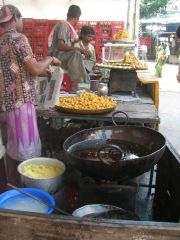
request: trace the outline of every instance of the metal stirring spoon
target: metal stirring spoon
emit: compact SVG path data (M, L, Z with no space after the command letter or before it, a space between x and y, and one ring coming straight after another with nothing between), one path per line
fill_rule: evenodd
M52 208L58 212L65 215L69 216L72 215L67 212L57 207L52 205L53 204L48 203L43 200L42 200L31 194L21 189L20 189L13 185L9 183L7 183L7 187L8 186L25 195L41 203L42 204L43 204L51 208Z

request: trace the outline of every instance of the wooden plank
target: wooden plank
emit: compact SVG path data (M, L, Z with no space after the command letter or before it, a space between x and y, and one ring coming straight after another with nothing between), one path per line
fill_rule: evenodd
M147 85L147 89L151 96L154 101L157 111L159 108L159 82L157 78L148 71L144 72L137 72L137 76L139 80L142 84L143 85Z
M152 99L149 95L149 94L146 93L146 95L144 92L140 91L141 92L137 91L139 98L140 98L140 102L144 104L145 104L145 103L154 105L153 97Z
M30 214L14 213L11 211L0 211L0 240L8 240L6 239L14 240L60 240L78 240L82 239L91 240L101 240L99 239L108 240L143 240L180 240L180 225L176 224L152 222L119 221L115 220L95 220L75 219L71 217L62 217L57 215L53 215L49 216L37 214Z
M172 154L172 148L170 144L168 142L166 150L163 156L159 162L157 166L156 184L156 188L154 200L155 206L155 215L159 221L179 221L180 217L180 162L180 157L176 155Z
M112 114L116 111L123 111L127 113L129 117L129 122L140 123L147 123L154 124L159 123L159 117L155 107L153 104L140 103L136 103L130 102L132 103L119 103L115 111L105 114L94 114L88 115L69 113L61 112L63 111L53 109L45 110L37 108L37 112L38 116L40 116L50 118L57 118L62 119L67 118L71 119L90 120L103 121L107 121L112 122ZM118 117L116 117L116 121L119 122L124 122L124 116L122 115Z
M158 79L148 71L144 72L139 72L138 70L137 74L139 81L143 83L144 84L154 83L158 82Z

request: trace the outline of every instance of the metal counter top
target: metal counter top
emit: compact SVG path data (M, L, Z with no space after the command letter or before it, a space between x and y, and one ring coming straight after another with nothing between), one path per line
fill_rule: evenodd
M48 109L44 109L37 107L37 112L38 116L49 118L68 119L90 120L103 121L108 122L112 122L112 114L116 111L123 111L127 113L129 118L129 123L153 124L159 124L160 120L158 114L158 113L152 99L147 95L143 94L139 95L139 101L121 101L123 100L118 101L118 105L115 110L109 113L103 114L87 114L67 113L62 111L55 108ZM115 118L116 122L124 122L125 120L124 115L117 114Z

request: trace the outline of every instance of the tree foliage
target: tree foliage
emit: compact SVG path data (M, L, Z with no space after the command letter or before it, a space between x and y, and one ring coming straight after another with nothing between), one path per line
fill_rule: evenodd
M164 13L166 12L166 8L167 4L171 2L171 0L141 0L140 5L140 16L141 18L146 17L146 18L149 17L153 16L159 13Z

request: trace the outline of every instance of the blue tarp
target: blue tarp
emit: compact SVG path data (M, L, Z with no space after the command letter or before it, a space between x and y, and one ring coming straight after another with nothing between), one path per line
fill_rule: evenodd
M166 25L166 32L176 32L176 30L178 26L178 24L174 24L172 25Z

